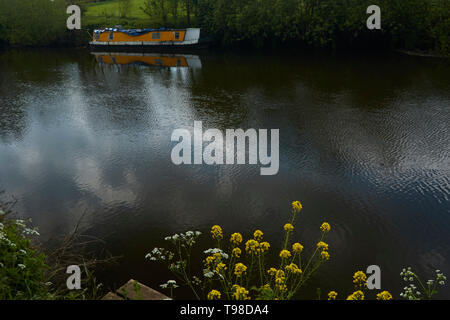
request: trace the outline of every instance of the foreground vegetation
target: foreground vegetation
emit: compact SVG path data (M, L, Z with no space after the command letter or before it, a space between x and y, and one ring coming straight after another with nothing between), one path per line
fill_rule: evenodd
M300 201L293 201L292 206L292 212L289 221L283 226L284 234L281 250L276 253L278 263L269 267L266 263L275 261L269 258L271 244L263 239L264 235L261 230L255 230L251 238L244 243L244 236L240 233L232 233L226 241L222 228L218 225L214 225L210 231L215 247L202 251L206 256L203 262L203 270L201 275L193 266L193 251L198 240L201 235L200 231L190 231L164 238L171 244L171 248L155 248L144 257L151 261L158 261L166 264L168 268L178 280L180 285L189 287L196 299L217 300L221 299L230 300L287 300L295 298L308 281L319 269L321 265L330 259L330 245L325 242L326 235L331 229L330 223L324 222L320 227L320 235L317 242L310 252L309 256L305 254L303 245L291 239L294 228L302 207ZM430 300L437 292L437 285L443 286L446 280L445 276L437 270L436 278L427 282L427 287L422 285L419 277L408 268L403 270L401 274L405 281L411 282L400 296L406 299L412 300L425 298ZM347 300L364 300L368 293L367 276L363 271L356 271L353 277L354 292L343 296ZM177 280L170 280L160 286L171 291L169 295L173 296L173 290L179 287ZM385 290L380 291L373 296L378 300L389 300L393 298L390 292ZM328 300L336 300L339 294L335 291L330 291L327 295ZM417 288L412 282L418 281L422 288ZM321 298L319 289L317 298Z
M266 263L275 259L269 259L271 244L265 240L262 230L256 230L250 239L245 242L241 233L232 233L227 241L221 227L216 225L211 228L211 234L215 247L204 251L203 269L200 273L192 267L193 251L201 232L189 231L183 234L176 234L165 239L172 245L172 249L156 248L146 255L147 260L165 262L170 270L177 278L180 284L188 287L192 290L193 298L216 300L220 299L233 300L261 299L268 300L280 300L293 299L306 283L319 269L322 264L330 260L330 245L324 241L331 227L326 221L320 227L320 235L309 256L305 255L303 244L291 240L296 221L302 208L301 203L297 201L292 204L292 213L288 222L283 226L284 238L281 249L277 254L278 263L269 267ZM102 285L97 283L95 278L89 270L96 261L92 259L85 259L80 255L71 253L73 235L67 238L60 247L49 254L35 244L34 238L40 236L36 229L28 227L25 221L6 217L12 213L0 200L0 300L11 299L53 300L58 299L100 299L103 295ZM402 270L400 274L403 280L408 283L399 297L410 300L432 299L438 292L438 287L445 286L446 276L438 269L434 278L425 282L409 267ZM345 294L334 291L328 292L326 299L335 300L341 296L349 300L364 300L367 296L382 300L389 300L393 298L389 291L379 291L372 297L367 289L367 275L362 271L356 271L353 277L354 292ZM81 290L68 290L66 286L66 267L73 264L83 265L82 286ZM169 290L172 297L174 289L178 287L177 281L169 280L160 287Z
M90 259L85 259L80 255L73 252L73 236L66 238L60 246L49 253L37 245L35 240L39 235L38 231L34 228L29 227L26 221L8 217L13 212L0 200L0 300L41 300L94 299L100 298L102 293L102 286L96 282L95 276L88 270L98 261ZM66 286L66 267L72 264L82 265L82 290L68 290Z
M84 15L82 21L83 28L88 29L101 26L120 24L126 27L176 27L197 26L202 28L204 34L212 35L220 45L241 45L258 47L283 45L287 44L323 48L372 47L376 46L414 50L432 51L449 55L450 33L450 2L446 0L381 0L377 2L382 11L382 31L371 31L366 28L366 8L373 3L367 0L172 0L79 0L74 2L81 6ZM45 45L73 40L74 32L65 31L66 8L69 3L65 0L21 0L0 0L0 42L15 45ZM83 36L88 34L83 30Z

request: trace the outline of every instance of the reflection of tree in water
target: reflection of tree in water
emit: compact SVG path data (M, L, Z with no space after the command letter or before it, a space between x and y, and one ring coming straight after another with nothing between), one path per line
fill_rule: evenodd
M8 140L20 139L23 135L24 130L26 125L25 120L26 113L21 104L20 103L20 92L11 84L12 82L8 74L2 72L0 75L0 139Z
M0 138L7 140L11 140L20 139L23 135L24 130L26 125L25 122L25 112L19 107L9 103L4 103L3 98L0 101Z
M342 56L296 54L280 53L282 54L264 55L251 54L245 55L219 55L202 57L203 66L201 75L194 84L192 91L196 97L205 97L215 93L225 92L229 95L239 96L256 89L269 98L295 98L299 93L298 89L303 87L325 99L331 102L336 95L348 93L354 107L368 108L382 108L388 106L390 101L407 89L424 84L423 78L435 80L434 86L448 87L448 82L445 78L449 70L448 66L442 66L442 61L436 60L424 61L416 58L401 56L352 55ZM225 106L219 101L214 101L209 107Z

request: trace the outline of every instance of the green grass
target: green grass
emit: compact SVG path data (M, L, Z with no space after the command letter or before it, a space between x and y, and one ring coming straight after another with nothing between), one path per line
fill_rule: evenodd
M85 14L86 18L97 17L104 17L106 13L107 16L112 16L117 17L119 13L119 1L115 0L99 3L95 3L87 5L87 10ZM139 8L143 6L144 0L131 0L129 12L127 18L142 19L149 20L149 17Z
M112 0L104 2L87 4L84 18L85 20L84 24L88 26L103 27L111 27L115 25L121 25L126 28L144 28L151 27L149 28L166 27L186 27L184 11L180 6L179 10L179 21L176 23L170 14L165 25L159 17L150 17L144 13L141 9L144 5L144 0L131 0L129 11L126 17L119 17L119 0ZM191 20L195 19L194 15L192 15Z

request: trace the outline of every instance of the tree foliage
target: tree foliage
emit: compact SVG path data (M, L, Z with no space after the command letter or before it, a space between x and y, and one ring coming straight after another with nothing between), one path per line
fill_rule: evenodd
M66 2L63 0L54 0L53 2L48 0L0 0L0 40L13 45L47 45L52 43L63 37L66 30L66 21L67 17L66 10Z

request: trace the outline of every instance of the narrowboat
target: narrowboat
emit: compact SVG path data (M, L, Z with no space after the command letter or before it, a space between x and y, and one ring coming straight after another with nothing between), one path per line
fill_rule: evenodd
M185 51L191 49L197 49L204 48L206 44L200 41L200 28L172 29L161 28L157 29L123 29L119 26L116 27L94 30L92 41L90 41L90 46L93 51L99 50L114 51L133 51L138 50L149 51Z

